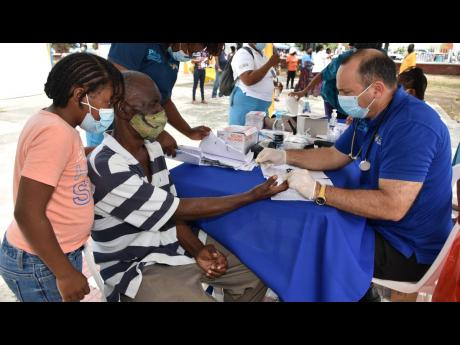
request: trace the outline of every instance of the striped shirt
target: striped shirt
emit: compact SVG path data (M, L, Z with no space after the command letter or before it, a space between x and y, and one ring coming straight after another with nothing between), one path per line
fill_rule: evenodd
M146 141L145 146L149 155L153 181L150 184L140 163L109 134L105 134L103 142L88 157L88 174L92 183L95 208L95 218L91 235L94 242L93 247L95 262L100 265L102 278L105 284L104 292L108 301L120 301L120 293L134 299L141 283L143 267L157 263L174 266L195 263L194 259L189 256L179 244L176 233L175 221L171 218L178 207L179 201L167 167L162 149L159 143ZM200 240L204 240L200 234Z

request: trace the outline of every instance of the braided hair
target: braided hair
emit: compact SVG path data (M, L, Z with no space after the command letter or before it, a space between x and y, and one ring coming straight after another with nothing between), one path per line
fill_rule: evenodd
M73 53L63 58L53 67L48 76L44 90L47 96L53 100L53 105L59 107L66 107L74 87L84 87L86 91L79 100L79 103L86 94L95 91L100 87L112 84L113 90L112 103L117 103L123 98L124 92L124 87L122 75L118 69L111 63L105 59L93 54L87 53Z

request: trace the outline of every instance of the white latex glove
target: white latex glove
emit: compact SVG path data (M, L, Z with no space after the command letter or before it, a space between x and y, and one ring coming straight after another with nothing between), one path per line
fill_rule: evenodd
M313 200L315 196L316 181L310 174L308 170L302 169L292 171L287 175L287 179L289 187L294 189L300 193L301 195L310 200Z
M286 162L286 151L269 148L264 148L259 154L256 159L256 163L260 164L263 163L271 163L277 165L285 164Z

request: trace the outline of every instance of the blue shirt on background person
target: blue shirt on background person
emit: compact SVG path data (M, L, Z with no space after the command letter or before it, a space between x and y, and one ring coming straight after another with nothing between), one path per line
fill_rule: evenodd
M306 62L308 62L313 63L313 62L312 58L310 54L306 54L302 57L301 62L302 67L306 67Z
M167 51L168 46L164 43L112 43L108 56L109 60L123 66L128 69L138 71L146 74L154 80L160 91L162 100L161 101L162 105L171 98L172 91L177 79L180 63L174 59Z
M451 215L452 190L451 185L451 147L448 129L434 110L423 102L408 94L399 86L387 110L385 118L378 131L367 160L372 164L368 172L361 172L360 184L362 189L378 189L378 178L418 182L424 183L421 190L407 214L399 222L368 219L368 224L382 235L395 248L408 258L414 253L419 264L432 264L445 242L452 228ZM358 161L363 160L375 127L380 122L380 115L372 120L363 119L359 120L354 119L352 124L335 143L336 149L347 155L350 153L353 131L357 126L353 156L364 145Z
M108 55L109 60L125 67L130 70L134 70L145 73L154 80L160 91L161 95L161 103L163 104L171 98L172 90L176 82L180 63L171 57L167 50L167 44L159 43L112 43ZM91 147L99 145L103 139L103 133L95 134L86 132L87 147Z
M342 114L347 114L340 106L338 100L338 92L336 84L336 80L337 72L342 63L344 59L354 53L354 50L350 50L341 54L332 60L321 72L322 83L321 90L321 95L323 99L331 105L333 109L337 109L338 112Z

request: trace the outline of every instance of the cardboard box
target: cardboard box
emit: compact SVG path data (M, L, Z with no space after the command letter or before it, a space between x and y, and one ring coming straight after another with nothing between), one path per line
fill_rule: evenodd
M249 148L257 143L258 136L258 132L256 127L250 126L246 126L232 125L223 129L217 130L217 136L236 149L241 152L245 154L249 151Z
M321 118L317 119L315 118L311 118L308 116L297 116L297 133L303 135L308 131L311 136L315 137L318 135L327 135L328 127L328 118Z
M245 126L253 126L257 128L258 130L262 130L264 125L264 119L266 115L266 113L262 111L251 111L246 114L245 122Z

